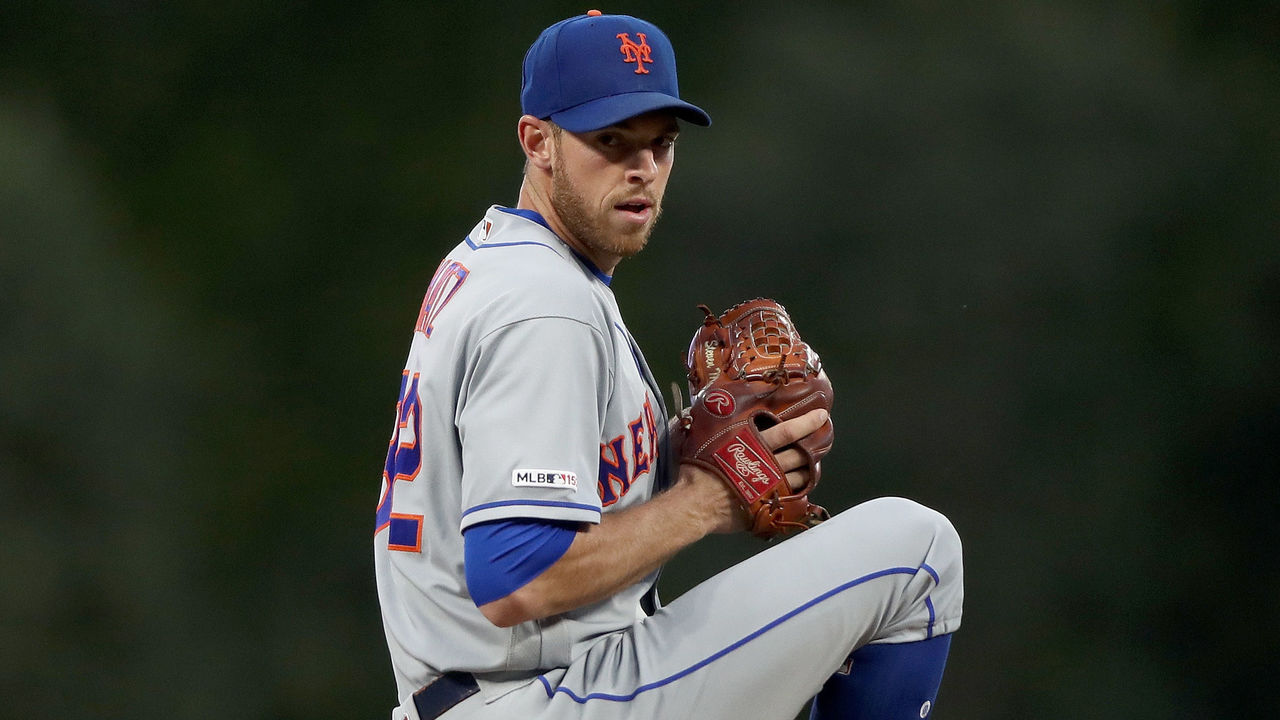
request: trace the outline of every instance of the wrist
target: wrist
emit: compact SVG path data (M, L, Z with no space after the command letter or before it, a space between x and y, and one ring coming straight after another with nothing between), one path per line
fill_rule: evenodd
M680 465L677 484L672 490L681 492L680 504L691 513L691 522L700 529L701 534L726 533L743 529L745 520L735 494L729 486L717 475L697 465L685 463Z

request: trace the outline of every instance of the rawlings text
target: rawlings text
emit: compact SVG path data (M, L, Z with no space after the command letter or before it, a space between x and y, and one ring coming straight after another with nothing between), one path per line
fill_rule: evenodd
M718 450L714 454L715 461L734 482L743 496L753 502L769 490L780 478L762 456L763 449L755 447L747 436L740 436Z

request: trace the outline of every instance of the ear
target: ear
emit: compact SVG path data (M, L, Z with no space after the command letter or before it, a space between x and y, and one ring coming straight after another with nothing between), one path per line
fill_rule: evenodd
M542 170L549 172L552 166L553 150L553 138L547 122L527 114L519 118L517 132L521 147L529 163Z

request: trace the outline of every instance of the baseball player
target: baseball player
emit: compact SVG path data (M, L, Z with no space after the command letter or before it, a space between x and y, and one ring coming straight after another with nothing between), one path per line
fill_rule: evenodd
M746 526L738 500L721 476L680 459L669 442L668 415L652 373L619 311L609 283L620 261L643 248L659 215L682 124L711 125L707 113L679 96L674 53L665 33L642 19L591 11L544 29L525 55L517 137L527 161L516 207L494 206L439 264L424 296L402 376L377 513L374 547L378 593L398 692L392 720L495 718L621 718L790 719L814 698L813 717L929 718L952 636L961 621L962 575L959 539L946 517L910 501L888 497L861 504L729 568L664 607L653 592L658 570L672 555L710 533L740 531ZM794 487L804 486L807 472L794 443L830 428L827 412L820 408L769 427L759 437Z

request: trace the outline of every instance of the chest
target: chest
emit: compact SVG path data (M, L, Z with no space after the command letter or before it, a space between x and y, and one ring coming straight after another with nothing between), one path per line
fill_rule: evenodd
M619 324L612 328L611 338L615 347L614 383L607 401L600 446L598 490L603 508L616 510L651 498L661 472L659 465L661 448L664 440L666 417L647 365L634 341Z

